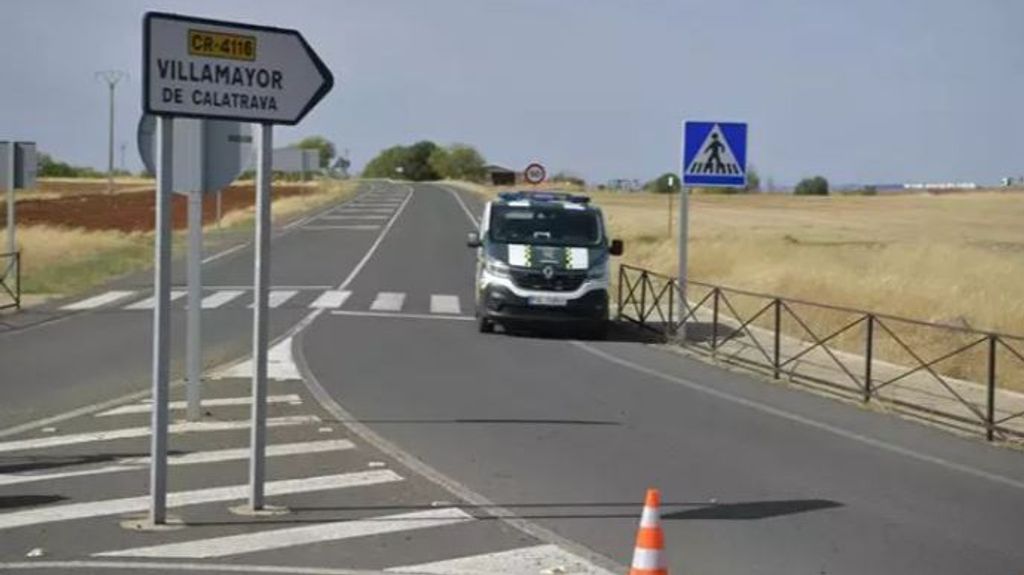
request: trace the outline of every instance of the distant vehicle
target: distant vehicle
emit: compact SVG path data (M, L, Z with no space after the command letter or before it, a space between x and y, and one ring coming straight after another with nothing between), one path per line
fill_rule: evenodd
M590 337L603 338L607 334L609 318L609 259L623 253L623 242L607 239L602 210L590 204L589 197L555 192L505 192L485 206L479 232L469 233L467 246L477 249L476 292L476 314L480 333L491 333L497 323L504 327L542 323L568 325L585 330Z

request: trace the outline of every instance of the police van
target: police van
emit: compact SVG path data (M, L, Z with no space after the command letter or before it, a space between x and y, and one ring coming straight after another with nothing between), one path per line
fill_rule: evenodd
M490 333L498 323L504 328L543 323L578 327L593 337L601 338L607 334L609 315L609 258L623 254L623 242L608 239L601 210L591 204L587 196L550 192L506 192L486 204L479 231L469 234L467 245L477 250L476 289L476 314L480 332Z

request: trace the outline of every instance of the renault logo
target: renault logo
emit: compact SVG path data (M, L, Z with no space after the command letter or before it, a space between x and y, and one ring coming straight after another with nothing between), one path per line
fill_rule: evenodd
M551 266L545 266L542 270L543 275L545 279L550 280L555 276L555 269Z

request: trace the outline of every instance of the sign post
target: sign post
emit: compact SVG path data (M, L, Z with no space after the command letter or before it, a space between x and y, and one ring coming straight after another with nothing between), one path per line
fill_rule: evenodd
M696 186L707 187L746 187L747 123L697 122L684 122L681 170L681 193L679 219L679 272L678 276L681 319L686 317L686 288L688 280L688 232L689 188ZM685 322L680 321L680 336L685 338Z
M298 31L154 12L144 16L143 109L149 114L258 123L256 212L253 325L253 361L255 366L252 383L250 482L250 507L255 513L264 509L264 467L266 427L266 376L267 368L269 267L272 136L273 124L297 124L333 88L333 76ZM154 523L164 522L166 478L166 417L159 421L156 414L167 409L165 393L161 398L154 393L154 402L162 401L162 405L154 405L154 438L163 433L164 443L154 441L152 489L162 493L154 493L151 514ZM158 307L169 308L169 292L166 298L161 298ZM158 379L155 366L154 387Z
M6 180L5 184L7 191L7 220L6 224L7 232L7 240L6 247L7 251L12 253L17 251L16 239L15 198L16 163L15 158L15 150L16 144L12 141L6 145L7 151L6 158L2 159L7 163Z

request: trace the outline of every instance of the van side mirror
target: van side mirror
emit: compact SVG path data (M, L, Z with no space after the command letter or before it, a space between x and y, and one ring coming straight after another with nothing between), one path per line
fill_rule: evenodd
M614 256L621 256L624 251L624 244L622 240L618 239L613 239L610 246L609 253Z
M482 246L481 241L478 232L469 232L467 236L467 246L470 248L478 248Z

